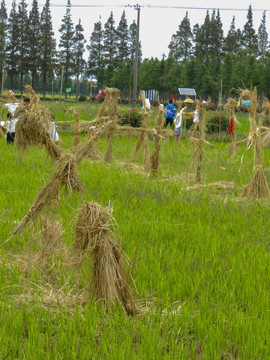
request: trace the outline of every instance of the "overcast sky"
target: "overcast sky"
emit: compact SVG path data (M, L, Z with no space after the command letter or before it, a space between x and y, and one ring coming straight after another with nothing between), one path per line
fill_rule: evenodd
M246 21L247 11L250 3L253 11L253 21L254 29L257 31L261 21L263 11L266 10L267 30L270 38L270 6L268 2L264 0L256 0L256 2L250 2L241 0L237 2L232 0L223 1L211 0L197 0L182 2L178 0L169 0L169 2L158 0L150 0L147 2L139 3L141 6L140 15L140 39L142 46L143 58L147 58L156 57L160 59L163 53L168 56L168 46L172 36L177 30L187 10L192 29L194 24L198 23L201 25L204 21L207 7L210 12L210 17L213 8L220 10L221 19L223 24L224 35L226 36L232 20L233 15L235 15L236 28L242 29ZM99 21L100 15L103 27L107 21L112 10L116 28L118 25L124 9L125 11L128 25L137 20L137 12L134 8L135 3L116 0L102 0L98 1L84 0L71 0L72 9L71 10L73 22L75 26L80 20L84 29L84 35L88 45L95 23ZM59 35L58 31L66 11L67 0L51 0L51 11L54 31L58 44L59 40ZM39 9L42 10L45 0L39 0ZM11 0L6 0L6 4L8 9L8 15L10 10ZM32 0L26 0L28 7L28 12L31 8Z

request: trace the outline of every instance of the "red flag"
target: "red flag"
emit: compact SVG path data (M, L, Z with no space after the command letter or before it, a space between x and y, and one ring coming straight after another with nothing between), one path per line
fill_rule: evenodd
M229 134L234 134L234 123L233 118L231 118L230 123L229 130Z

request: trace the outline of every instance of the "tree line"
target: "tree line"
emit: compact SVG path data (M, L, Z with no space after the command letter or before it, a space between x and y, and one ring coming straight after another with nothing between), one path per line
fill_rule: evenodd
M72 22L71 3L67 0L66 11L61 23L58 47L54 36L50 6L50 0L46 0L41 12L39 12L38 1L32 0L32 8L28 14L26 0L20 0L17 7L16 0L13 0L10 15L6 11L5 1L1 0L0 11L0 70L6 69L5 85L12 89L17 85L22 95L24 82L30 80L33 88L42 92L44 97L50 89L52 79L55 79L55 91L59 91L61 69L64 68L64 91L69 87L73 87L78 95L79 78L96 78L100 85L119 88L126 97L133 84L133 76L137 29L135 21L128 25L124 10L116 27L112 11L104 27L99 19L95 24L88 43L84 36L84 31L81 21L76 25ZM176 93L179 87L195 88L200 97L211 97L213 101L218 101L222 83L222 92L227 95L233 95L238 87L257 86L260 94L270 97L270 56L268 36L266 28L266 12L264 11L257 33L253 26L253 12L250 4L247 14L247 20L242 30L235 27L235 16L233 16L229 30L225 37L219 10L207 11L202 25L196 24L191 28L187 12L168 45L170 55L160 58L142 59L141 44L139 50L138 89L157 90L166 98L169 93ZM88 60L84 59L85 50L88 52ZM0 90L2 87L2 77L0 77Z

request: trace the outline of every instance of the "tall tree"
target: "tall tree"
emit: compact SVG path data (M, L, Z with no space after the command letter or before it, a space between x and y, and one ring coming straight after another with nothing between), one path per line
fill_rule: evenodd
M13 0L12 5L12 6L8 20L8 35L7 52L7 56L8 74L10 75L11 81L11 88L13 91L14 82L14 78L18 73L18 44L17 39L19 35L19 29L17 21L16 2L16 0Z
M111 64L115 66L116 64L117 47L116 46L117 42L117 38L115 26L114 25L115 23L112 11L107 21L104 26L104 57L106 64Z
M84 60L83 55L85 51L85 47L84 46L86 41L83 34L84 29L83 28L81 24L81 19L79 19L79 23L75 26L75 32L74 39L75 45L74 45L75 65L76 75L77 79L76 94L76 100L78 97L79 90L78 92L79 77L83 72L86 61Z
M40 55L41 36L40 27L40 18L38 4L38 0L32 0L32 8L29 14L29 34L28 38L29 44L29 69L31 73L32 83L32 87L35 91L35 80L37 76L40 65L40 60L41 62Z
M262 18L258 31L258 55L262 58L264 57L267 50L269 46L268 38L268 34L266 28L266 11L264 11L262 17Z
M27 5L25 0L21 0L18 5L17 24L19 29L17 41L18 45L18 69L20 76L20 93L22 97L23 91L23 77L29 70L29 43L28 39L29 35L29 22L27 9Z
M65 97L67 94L66 89L68 84L68 80L70 76L74 74L74 67L75 63L74 48L75 43L74 40L74 25L72 21L71 14L71 4L69 0L67 2L66 12L62 20L62 24L59 30L60 34L61 33L59 45L60 51L59 56L60 60L60 64L64 66L64 81Z
M42 40L40 44L40 59L41 57L40 66L42 76L43 98L45 101L46 91L46 87L47 77L53 76L56 60L56 41L54 35L52 24L52 20L50 8L50 0L46 0L45 4L41 13L40 22L40 29L42 36Z
M123 11L119 24L116 31L117 39L117 63L119 64L123 61L127 59L129 54L128 44L129 40L129 35L127 22L126 18L125 11Z
M186 12L186 14L184 18L181 22L178 28L178 31L172 37L169 47L170 51L168 55L174 57L176 61L178 61L182 60L185 62L187 58L191 55L192 49L192 44L193 36L190 25L190 21L188 17L188 12Z
M239 37L239 31L238 33L235 27L235 16L233 16L233 18L231 22L230 28L224 41L224 50L227 54L229 52L235 55L237 55L238 52L241 45L241 43ZM237 30L240 31L240 29Z
M223 43L224 39L223 32L222 26L223 27L220 16L219 9L216 14L215 10L213 10L210 25L209 54L212 60L215 60L222 52Z
M97 73L98 73L101 67L101 62L103 58L104 47L103 44L103 33L101 21L98 22L94 24L94 29L91 35L90 40L90 45L87 45L87 50L89 51L88 64L87 62L88 67L87 72L88 75L97 77Z
M196 23L193 27L193 33L194 51L194 55L196 59L199 59L200 55L200 54L202 51L202 30L198 23Z
M6 61L6 56L7 36L7 12L4 0L1 1L0 10L0 92L2 96L2 77L3 69L5 65Z
M132 24L129 27L129 41L128 45L129 51L129 55L130 59L134 62L136 50L137 29L137 25L135 21L133 20ZM142 56L141 43L139 40L139 48L138 61L140 65L142 58Z
M201 27L201 34L202 52L204 56L205 56L208 51L209 53L210 48L211 38L211 22L210 17L208 9L206 15L203 25Z
M250 4L248 11L247 17L247 21L244 26L243 31L243 43L242 41L243 46L247 51L248 54L255 54L256 56L258 49L258 40L257 36L253 27L253 17L252 8Z

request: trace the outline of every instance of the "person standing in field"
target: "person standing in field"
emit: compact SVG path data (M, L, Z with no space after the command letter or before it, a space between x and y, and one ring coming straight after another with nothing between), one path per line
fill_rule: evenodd
M165 129L170 122L170 126L172 130L173 128L173 119L176 112L176 108L175 107L172 103L172 100L169 100L169 104L165 107L164 113L165 119L164 127Z
M15 130L16 124L18 120L19 119L14 119L12 114L9 111L7 114L7 119L6 123L7 127L7 144L14 143L15 135Z

